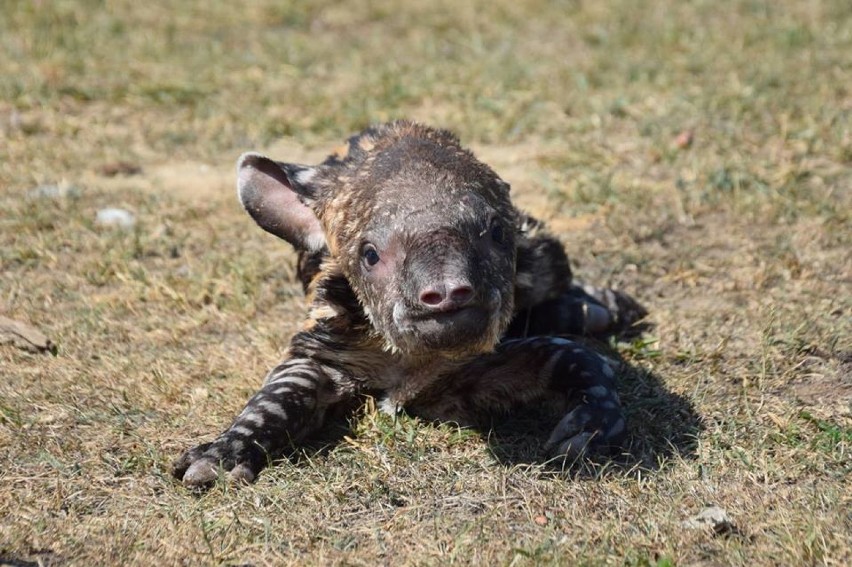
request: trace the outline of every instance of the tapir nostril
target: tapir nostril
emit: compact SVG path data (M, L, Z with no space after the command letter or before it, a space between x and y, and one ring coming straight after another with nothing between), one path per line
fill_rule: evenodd
M429 306L434 307L440 305L444 300L444 295L439 291L433 289L422 292L420 295L421 302Z
M451 283L433 284L420 292L419 298L422 305L432 310L436 310L440 311L457 309L465 306L473 299L474 293L473 289L470 285L464 284Z
M452 289L449 295L450 300L457 305L463 305L469 302L473 296L473 289L469 286L463 284Z

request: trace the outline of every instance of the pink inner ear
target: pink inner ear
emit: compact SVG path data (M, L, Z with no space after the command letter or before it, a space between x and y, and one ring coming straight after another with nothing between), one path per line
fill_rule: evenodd
M238 167L238 190L240 199L244 207L261 228L289 242L298 250L317 251L325 245L324 235L318 220L311 209L301 201L286 174L279 164L263 156L256 154L246 154L240 160Z

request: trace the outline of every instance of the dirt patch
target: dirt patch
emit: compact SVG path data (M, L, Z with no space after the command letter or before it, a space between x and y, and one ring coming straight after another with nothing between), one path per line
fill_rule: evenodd
M809 357L800 362L803 372L789 384L789 390L799 401L813 409L817 415L843 420L847 425L852 425L852 361L849 352L841 354L839 359L827 361L821 358Z

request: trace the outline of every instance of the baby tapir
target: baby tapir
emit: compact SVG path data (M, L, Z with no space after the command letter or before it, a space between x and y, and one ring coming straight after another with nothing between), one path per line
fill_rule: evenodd
M558 335L603 335L625 329L646 314L630 297L607 289L583 288L573 283L569 262L560 243L545 232L541 223L517 210L510 201L509 186L447 132L403 120L365 130L317 167L280 162L249 152L238 161L238 194L244 209L263 229L289 242L298 252L298 273L308 297L309 315L301 331L293 337L283 362L274 368L231 426L214 440L189 450L175 463L174 474L188 486L206 485L223 473L234 480L251 481L271 459L321 427L328 412L368 393L378 398L383 409L471 426L531 403L560 410L563 416L546 442L552 453L571 458L616 447L626 432L611 363L582 344Z

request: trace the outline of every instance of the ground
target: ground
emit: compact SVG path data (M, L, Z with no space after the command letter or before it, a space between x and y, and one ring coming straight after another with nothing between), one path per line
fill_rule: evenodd
M29 352L10 342L0 347L0 564L282 564L847 565L852 563L852 90L852 5L846 0L627 1L332 2L175 2L77 1L8 3L0 25L0 315L34 326L56 344L52 352ZM305 313L289 249L255 227L236 202L233 164L241 151L263 150L281 159L311 162L367 124L402 116L452 128L511 184L517 202L548 220L568 248L579 278L628 290L649 307L651 328L640 338L605 345L625 361L619 379L632 433L624 453L612 460L566 468L542 461L539 437L501 425L479 432L379 415L369 403L337 438L318 443L264 472L253 486L190 493L168 474L172 458L225 427L279 356ZM106 206L127 209L136 220L129 230L99 225L95 215ZM712 505L727 516L696 527L690 520Z

